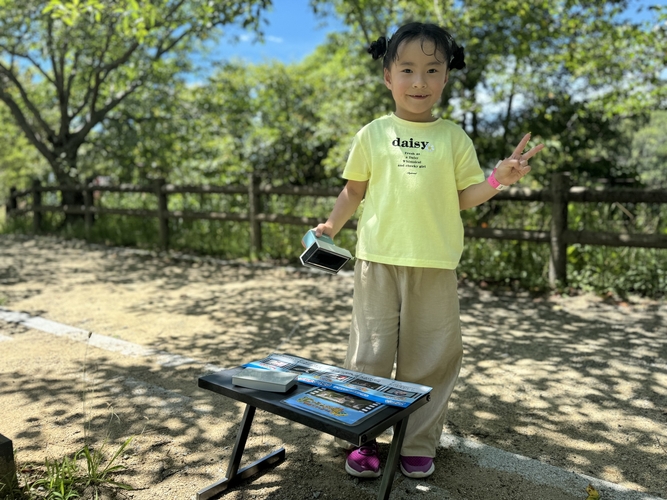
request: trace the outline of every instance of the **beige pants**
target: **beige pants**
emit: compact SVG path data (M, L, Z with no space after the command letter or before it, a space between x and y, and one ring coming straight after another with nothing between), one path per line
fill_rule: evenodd
M345 368L382 377L391 377L393 366L396 361L396 380L432 386L431 401L410 416L400 455L434 457L446 416L447 405L460 371L463 350L460 328L456 273L452 270L395 266L357 260L355 267L355 281L351 330Z

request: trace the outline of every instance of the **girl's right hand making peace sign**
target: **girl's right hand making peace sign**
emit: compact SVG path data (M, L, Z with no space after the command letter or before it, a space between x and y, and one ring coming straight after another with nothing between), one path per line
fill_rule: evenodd
M529 172L531 168L528 164L528 160L544 148L544 144L540 144L534 147L524 154L523 151L530 140L531 134L527 133L523 138L511 156L499 162L495 168L495 179L501 184L507 186L514 184Z

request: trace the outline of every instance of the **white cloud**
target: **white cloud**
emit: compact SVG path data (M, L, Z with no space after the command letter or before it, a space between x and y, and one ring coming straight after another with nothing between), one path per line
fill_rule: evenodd
M258 42L257 36L254 34L249 32L245 32L238 35L238 41L244 43L254 43ZM281 37L271 35L267 35L264 40L267 42L277 44L282 44L285 40Z

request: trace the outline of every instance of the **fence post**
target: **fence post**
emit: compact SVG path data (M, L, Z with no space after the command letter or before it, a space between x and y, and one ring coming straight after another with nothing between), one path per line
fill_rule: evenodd
M85 231L86 239L90 239L93 222L93 214L91 210L93 205L91 188L89 183L85 183L83 187L84 209L84 215Z
M40 234L42 226L41 198L41 182L38 180L33 180L32 186L33 212L33 230L35 234Z
M0 435L0 486L5 485L9 494L18 484L16 473L16 467L14 459L14 453L12 441L8 438L1 434ZM7 498L13 498L10 494Z
M12 215L12 211L17 209L18 207L17 198L15 192L16 194L17 189L15 186L11 186L13 187L10 187L10 192L8 201L6 207L6 214L8 217Z
M168 213L168 197L167 192L163 189L166 183L165 179L161 178L154 180L155 189L155 193L157 197L158 205L158 216L159 228L160 246L163 250L167 250L169 246L169 236Z
M260 253L262 248L261 222L257 220L257 215L262 211L261 202L261 195L259 190L260 180L253 172L249 176L248 186L249 204L250 238L250 256L252 260L256 259Z
M552 214L550 236L551 253L550 257L549 274L549 283L552 288L567 285L567 245L563 239L563 234L568 228L568 198L570 183L569 173L565 172L557 172L552 175L551 185L552 201Z

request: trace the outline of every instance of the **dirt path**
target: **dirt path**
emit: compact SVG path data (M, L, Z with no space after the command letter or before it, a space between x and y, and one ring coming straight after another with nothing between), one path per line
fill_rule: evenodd
M338 365L344 358L351 306L352 276L329 277L288 268L265 266L250 267L205 259L90 246L78 242L0 235L0 306L93 332L90 345L73 335L55 335L0 319L0 433L12 438L19 462L41 461L70 454L82 445L85 434L98 443L109 433L111 449L131 435L136 438L122 458L129 471L123 478L138 489L125 495L135 499L187 499L204 486L224 476L242 409L240 405L196 388L197 377L216 367L231 367L278 350ZM470 444L475 442L667 499L667 303L637 299L621 304L607 303L593 296L533 298L522 294L495 294L464 285L460 288L465 349L464 367L452 403L445 432ZM375 498L378 482L360 482L346 475L329 437L259 411L248 446L249 459L257 458L284 444L289 460L244 488L229 492L227 499ZM439 448L435 475L427 481L407 480L398 474L391 498L524 499L584 500L587 494L544 482L536 495L536 483L503 468L484 467L452 445ZM390 436L382 436L382 453L387 453Z

